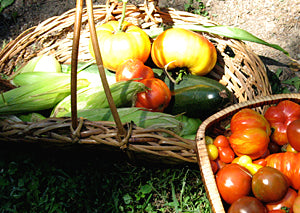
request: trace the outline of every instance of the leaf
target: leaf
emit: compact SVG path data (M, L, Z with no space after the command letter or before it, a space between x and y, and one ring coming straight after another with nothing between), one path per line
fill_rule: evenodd
M0 0L0 13L1 13L3 9L4 9L10 5L15 1L13 0Z
M222 36L235 39L253 42L260 44L262 44L276 49L282 52L289 57L289 53L281 47L280 46L275 44L271 44L257 37L245 30L236 27L220 25L214 26L191 25L176 24L172 27L175 27L182 28L194 31L205 32Z

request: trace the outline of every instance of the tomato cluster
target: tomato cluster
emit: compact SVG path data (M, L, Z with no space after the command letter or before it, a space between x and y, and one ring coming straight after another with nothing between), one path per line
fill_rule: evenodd
M148 89L144 92L137 94L136 107L142 107L152 111L163 112L168 105L171 99L171 92L167 85L159 79L154 78L154 74L152 69L144 64L150 58L156 66L160 68L165 68L166 71L178 67L183 68L187 68L190 73L196 75L204 75L210 72L216 64L217 58L217 53L213 44L203 36L198 33L192 31L179 28L172 28L164 31L159 35L152 42L148 35L142 29L135 25L126 21L121 22L117 21L109 21L97 27L97 36L104 67L116 73L116 81L131 80L139 81L145 84ZM89 48L92 57L95 57L92 42L90 39Z
M229 213L238 212L253 212L257 213L264 212L284 212L295 213L300 212L300 154L299 150L300 144L300 105L289 100L285 100L280 102L277 106L272 106L267 109L264 115L262 115L252 109L243 109L233 115L230 121L230 126L226 135L220 135L207 141L208 153L211 161L212 170L214 171L217 186L222 199L227 207ZM229 150L226 153L219 147L225 147Z

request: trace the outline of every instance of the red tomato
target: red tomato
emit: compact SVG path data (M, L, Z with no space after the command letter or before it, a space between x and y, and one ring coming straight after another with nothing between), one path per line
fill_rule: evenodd
M272 154L265 158L267 162L267 166L270 166L279 170L286 175L289 180L291 185L294 189L299 190L300 188L300 161L300 153L285 152L283 153L278 153Z
M254 159L253 164L257 164L262 166L266 166L267 163L265 159L263 158L259 159L255 160Z
M217 172L216 177L216 181L219 192L221 196L224 200L226 203L231 204L238 199L244 196L248 196L251 191L251 179L252 177L248 170L241 166L237 164L228 164L222 168Z
M268 149L269 137L266 131L261 128L249 128L247 129L241 129L243 130L233 132L233 134L229 137L229 141L231 146L235 153L239 156L243 155L247 155L251 157L252 159L256 159L262 156L267 150Z
M173 69L179 67L184 67L188 68L189 72L194 75L205 75L211 71L215 65L217 60L217 53L215 48L213 44L207 39L203 36L198 33L189 30L178 28L170 28L161 33L153 42L151 52L151 56L153 61L158 67L163 68Z
M267 213L267 210L263 203L254 197L246 196L244 196L235 201L229 208L228 211L228 213Z
M287 179L284 174L280 171L272 167L266 166L261 168L253 175L252 180L252 191L255 197L263 202L276 202L280 200L284 197L288 190L289 186Z
M141 107L151 110L149 111L163 112L163 111L168 105L171 99L171 94L170 90L166 84L161 80L157 78L151 78L149 79L144 79L139 82L143 83L148 88L147 91L139 93L137 95L136 107Z
M267 203L266 206L269 212L273 210L281 210L281 208L286 207L284 208L289 208L291 210L295 199L297 197L297 193L294 189L290 188L289 188L287 192L283 198L279 201L271 203ZM289 211L291 212L293 211Z
M235 155L231 147L230 146L228 139L223 135L218 135L214 140L213 144L218 148L218 151L219 159L225 163L231 163L235 157Z
M271 131L270 126L268 122L264 117L264 116L255 111L251 109L245 108L247 109L243 109L236 113L234 115L231 120L230 127L231 131L234 132L239 131L244 129L253 128L260 128L266 131L268 135L268 137L271 133Z
M123 29L119 30L119 21L114 20L105 23L97 27L97 37L100 49L104 67L113 71L116 71L119 65L123 63L126 60L134 58L140 59L142 62L146 62L149 57L151 49L151 43L148 35L139 27L131 23L124 21L122 24L122 28ZM93 58L94 54L91 39L89 45L89 50Z
M294 201L293 208L293 212L296 213L300 213L300 196L297 196Z
M214 139L213 144L217 147L228 147L230 146L228 138L223 135L219 135Z
M265 114L264 115L265 117L269 122L274 131L271 136L271 140L275 142L280 145L284 145L284 144L288 143L287 135L286 133L287 127L292 121L300 119L300 105L291 101L287 100L285 100L280 102L277 106L272 106L267 109Z
M218 149L218 153L220 160L224 162L225 163L230 163L234 160L235 156L235 155L233 151L230 147L219 147Z
M211 165L212 169L212 170L214 174L217 173L218 169L219 169L217 164L216 161L212 160L210 160Z
M139 81L143 79L150 78L154 78L154 73L152 69L144 64L141 60L137 59L131 59L127 60L119 66L116 72L116 81L125 81L129 80L138 79L135 81Z
M295 120L288 125L287 128L287 134L288 142L295 150L299 152L300 150L300 118L299 120Z

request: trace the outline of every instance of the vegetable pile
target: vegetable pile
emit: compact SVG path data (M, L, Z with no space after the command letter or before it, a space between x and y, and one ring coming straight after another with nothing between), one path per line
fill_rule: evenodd
M275 105L270 106L263 115L249 108L242 109L233 115L230 120L230 124L227 128L225 134L219 134L213 137L206 136L206 145L213 172L214 172L217 186L225 208L229 213L240 212L253 212L257 213L270 212L295 213L300 212L300 141L299 137L300 129L300 105L289 100L284 100Z
M196 132L202 120L231 103L233 97L230 91L217 81L204 76L214 68L217 60L217 52L212 42L199 33L190 30L179 28L171 28L163 31L156 37L150 37L145 31L131 23L124 21L121 17L120 21L109 21L101 25L96 29L98 42L110 90L122 122L133 122L137 125L144 128L166 128L185 138L195 139ZM39 56L28 62L25 66L18 68L10 78L11 83L17 88L3 93L0 99L0 116L5 119L10 119L37 118L42 119L48 117L71 117L70 76L70 64L60 64L53 56ZM97 65L92 61L78 64L77 111L78 116L94 121L114 121L99 74ZM89 47L91 56L95 59L92 40L90 40Z

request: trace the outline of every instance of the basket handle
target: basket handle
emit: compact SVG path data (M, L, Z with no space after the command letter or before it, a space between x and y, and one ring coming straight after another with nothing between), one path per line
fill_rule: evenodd
M106 76L104 68L100 50L97 37L96 32L93 13L93 7L92 0L86 0L88 17L89 28L96 61L104 90L113 116L118 130L118 136L126 136L126 131L122 124L115 104L113 100L112 96ZM78 52L80 35L80 31L82 15L83 0L77 0L76 5L76 13L74 29L74 34L72 51L71 68L71 97L72 125L73 129L76 129L78 125L77 116L77 107L76 98L77 88L76 90L77 84L77 70Z

